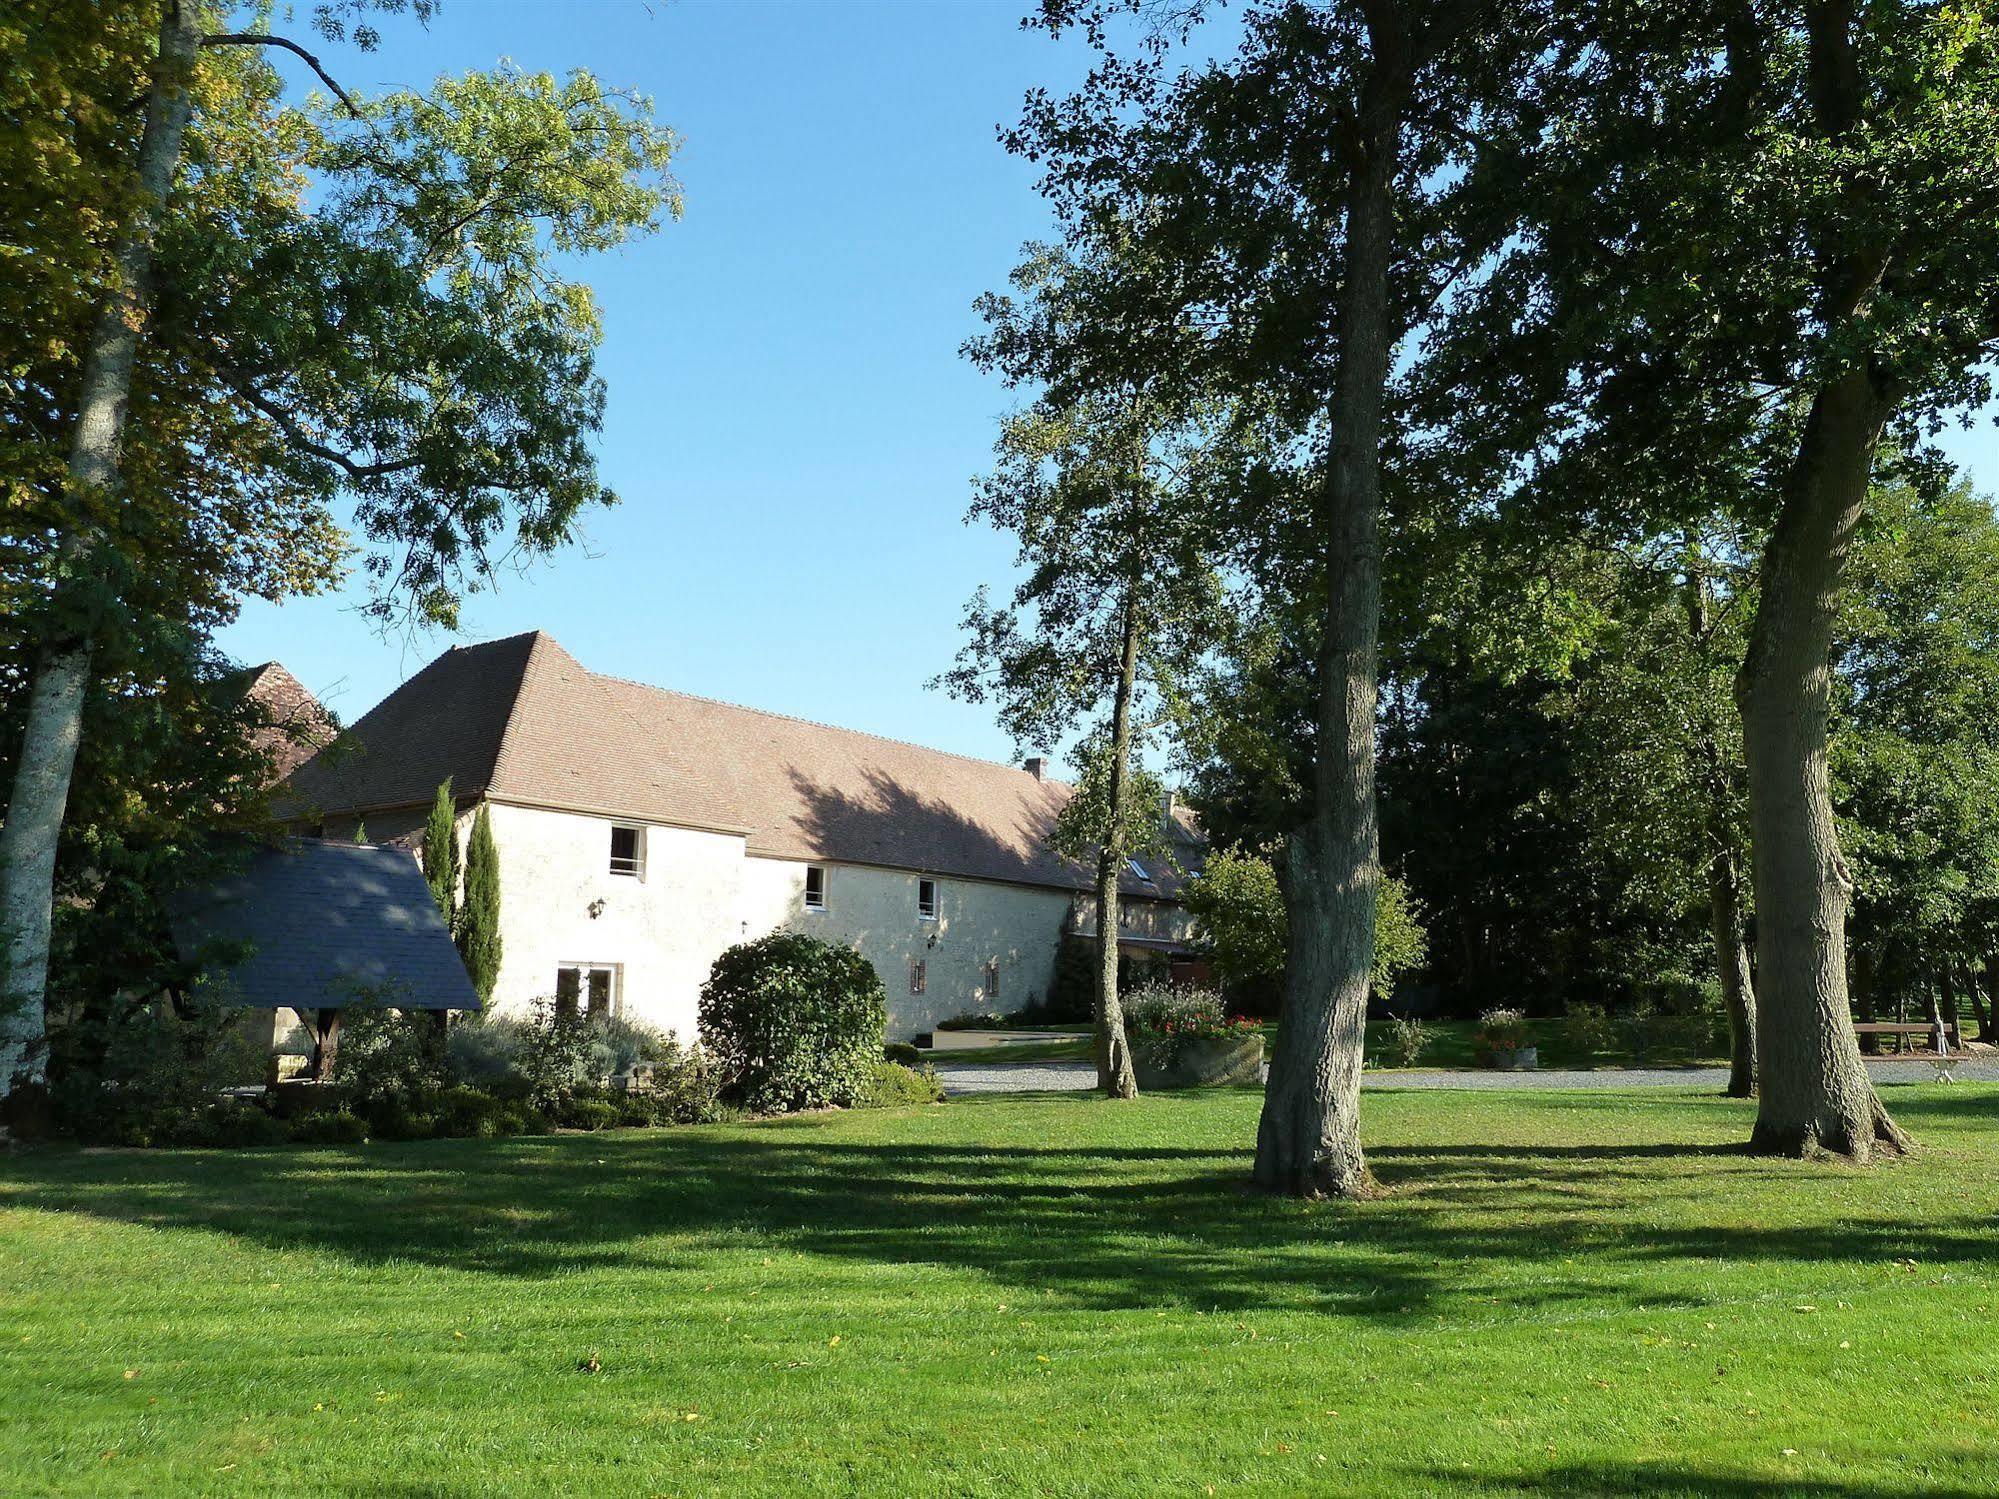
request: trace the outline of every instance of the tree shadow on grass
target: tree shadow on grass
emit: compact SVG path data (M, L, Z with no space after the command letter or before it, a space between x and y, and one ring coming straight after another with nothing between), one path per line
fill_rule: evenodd
M1943 1466L1967 1470L1962 1477L1921 1477L1914 1473L1892 1483L1861 1480L1791 1479L1763 1477L1684 1464L1620 1463L1568 1464L1532 1474L1484 1474L1438 1469L1429 1475L1439 1487L1478 1488L1505 1495L1617 1496L1621 1499L1784 1499L1988 1499L1993 1490L1964 1457L1924 1458L1927 1467Z
M756 1238L775 1246L844 1259L963 1268L1092 1308L1177 1305L1238 1313L1282 1307L1394 1323L1472 1299L1526 1310L1565 1302L1703 1305L1714 1261L1983 1261L1992 1220L1976 1214L1916 1221L1815 1210L1784 1226L1724 1221L1752 1204L1746 1194L1712 1215L1696 1208L1671 1225L1644 1211L1665 1194L1698 1200L1714 1171L1764 1169L1716 1159L1734 1150L1696 1144L1418 1145L1377 1148L1372 1157L1394 1192L1379 1202L1312 1206L1245 1193L1246 1152L1192 1148L1085 1148L850 1139L821 1119L728 1130L690 1129L487 1142L443 1141L311 1151L201 1152L50 1152L22 1164L0 1202L148 1225L213 1231L277 1250L322 1249L363 1264L397 1260L524 1279L600 1268L672 1270Z

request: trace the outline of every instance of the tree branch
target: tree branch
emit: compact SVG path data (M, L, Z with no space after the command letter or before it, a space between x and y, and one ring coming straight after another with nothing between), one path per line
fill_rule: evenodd
M285 38L263 33L219 33L202 36L200 45L204 47L233 46L272 46L287 50L302 58L354 118L361 118L361 111L347 92L325 69L317 57L298 44Z

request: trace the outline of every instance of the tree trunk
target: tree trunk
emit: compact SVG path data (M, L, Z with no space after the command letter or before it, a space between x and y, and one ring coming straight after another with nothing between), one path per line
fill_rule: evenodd
M1851 958L1851 986L1853 1003L1860 1021L1872 1023L1878 1019L1873 955L1866 948L1856 949ZM1860 1038L1860 1049L1864 1055L1878 1054L1880 1049L1879 1034L1870 1033Z
M1128 589L1123 609L1120 672L1114 700L1109 793L1110 830L1099 856L1097 879L1098 969L1094 1046L1099 1086L1109 1098L1132 1099L1138 1094L1118 989L1121 870L1124 864L1131 737L1131 709L1135 691L1139 636L1138 606L1135 586Z
M1375 747L1380 599L1379 474L1385 386L1391 355L1389 274L1404 81L1400 35L1373 37L1376 69L1365 90L1345 212L1345 275L1336 310L1338 367L1333 394L1333 433L1317 519L1325 557L1325 596L1320 623L1315 761L1309 819L1286 840L1289 935L1283 1006L1258 1133L1254 1178L1266 1190L1309 1197L1370 1195L1374 1188L1359 1136L1359 1088L1373 953L1376 892L1380 877L1375 786Z
M1709 854L1707 863L1712 941L1730 1027L1731 1065L1726 1097L1755 1097L1757 1088L1755 991L1744 936L1739 855L1725 799L1729 779L1717 734L1705 725L1700 733L1698 751L1705 782L1704 835ZM1692 649L1697 658L1707 650L1710 593L1697 540L1688 542L1687 611Z
M61 631L46 642L34 669L24 733L0 838L0 938L5 942L4 965L0 965L0 1097L21 1083L39 1084L45 1071L45 1004L56 855L80 737L84 703L91 676L92 639L87 610L64 612L60 577L52 616ZM97 500L116 492L120 482L120 451L138 345L153 303L153 243L176 173L191 107L190 85L197 42L190 13L168 0L161 19L160 41L137 163L137 190L131 216L114 254L113 280L85 351L67 478L73 502L86 493ZM80 527L60 544L65 575L88 574L98 538Z
M1731 1064L1726 1096L1744 1098L1757 1094L1757 1004L1743 932L1740 897L1740 873L1734 851L1724 848L1711 858L1709 866L1711 928L1730 1028Z
M1782 505L1761 565L1761 600L1736 692L1744 719L1758 940L1760 1107L1750 1147L1758 1152L1799 1155L1824 1151L1864 1163L1877 1152L1900 1153L1910 1143L1879 1103L1852 1031L1845 970L1845 927L1852 883L1838 846L1827 769L1830 645L1847 545L1864 506L1874 450L1892 405L1864 369L1855 369L1819 389L1783 490Z

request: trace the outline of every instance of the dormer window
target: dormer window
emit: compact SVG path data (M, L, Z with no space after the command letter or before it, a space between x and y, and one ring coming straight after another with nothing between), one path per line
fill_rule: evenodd
M917 913L920 920L935 920L938 914L937 885L935 879L923 878L918 880L917 903Z
M644 830L640 826L614 825L610 831L610 847L609 870L610 874L642 878L644 871Z
M826 891L826 872L823 866L807 866L805 870L803 904L808 911L823 911L827 908Z

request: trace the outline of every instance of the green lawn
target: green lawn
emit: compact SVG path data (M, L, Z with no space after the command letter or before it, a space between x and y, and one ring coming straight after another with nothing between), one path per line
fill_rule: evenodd
M228 1154L49 1150L0 1163L0 1492L340 1492L402 1495L1248 1493L1968 1496L1999 1492L1998 1088L1894 1087L1890 1103L1926 1144L1920 1159L1868 1173L1742 1157L1748 1106L1692 1093L1372 1092L1365 1102L1373 1160L1390 1194L1369 1203L1307 1205L1242 1194L1256 1094L1151 1097L1126 1107L1086 1098L996 1098L921 1109L663 1132Z

